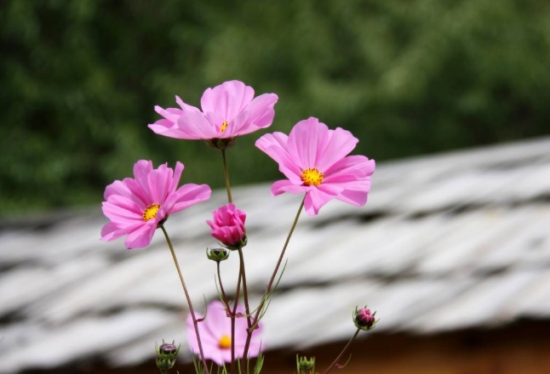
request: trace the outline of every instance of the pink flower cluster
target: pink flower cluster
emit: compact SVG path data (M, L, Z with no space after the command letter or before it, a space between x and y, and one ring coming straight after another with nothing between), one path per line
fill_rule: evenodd
M375 169L375 162L362 155L349 155L359 141L350 132L341 128L331 129L314 117L297 122L288 135L278 132L263 135L254 144L277 163L285 178L277 181L270 187L273 196L285 193L304 194L303 208L310 215L317 215L322 207L334 199L357 206L366 204L371 185L371 177ZM169 215L210 198L211 190L209 186L189 183L178 187L184 166L178 161L174 170L165 164L154 169L151 161L141 160L134 165L134 177L115 181L105 188L103 211L109 221L101 230L101 238L107 242L126 235L125 244L127 248L142 248L149 245L156 229L162 226ZM176 95L177 108L154 108L163 118L148 126L157 134L180 139L205 140L222 151L233 144L236 137L269 127L272 123L275 115L274 107L278 100L277 94L269 93L254 97L254 90L240 81L229 81L204 92L200 101L202 109L186 104ZM197 324L202 341L204 357L220 365L231 361L231 347L235 347L235 357L243 357L248 328L244 306L238 305L236 310L234 335L230 334L232 321L223 303L216 301L209 304L206 318ZM245 212L236 208L235 204L229 203L213 211L213 220L207 220L212 236L228 249L241 249L246 243ZM368 308L356 310L354 321L359 329L371 329L377 321ZM192 315L187 318L188 340L191 350L198 355L200 351ZM249 356L254 357L264 348L258 339L262 329L261 323L252 334ZM203 319L197 312L194 317ZM231 200L228 186L228 199Z

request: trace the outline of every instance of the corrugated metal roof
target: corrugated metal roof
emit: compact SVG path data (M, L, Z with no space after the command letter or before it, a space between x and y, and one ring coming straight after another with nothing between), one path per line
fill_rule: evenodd
M288 266L265 319L265 344L269 348L316 345L347 338L355 330L350 318L354 306L367 304L378 311L381 321L374 332L434 333L456 329L498 326L522 318L550 318L550 137L532 141L378 165L368 205L362 209L331 201L316 218L303 214L288 250ZM100 228L106 221L97 208L89 212L54 214L29 221L0 221L0 373L14 373L29 367L52 368L90 356L103 358L115 366L134 364L152 357L155 343L164 339L184 342L185 301L169 254L161 234L156 235L149 249L127 251L121 240L108 243L99 241ZM265 286L301 199L295 195L270 196L268 184L234 189L234 200L247 214L249 243L245 250L249 286L256 301ZM165 225L171 235L194 302L202 310L202 300L215 298L214 265L205 258L205 247L215 245L205 223L214 209L225 202L225 191L217 191L209 201L172 216ZM238 271L236 255L224 264L224 278L229 289Z

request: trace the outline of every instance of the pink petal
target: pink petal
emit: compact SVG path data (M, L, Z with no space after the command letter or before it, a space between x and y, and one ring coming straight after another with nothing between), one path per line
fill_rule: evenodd
M155 132L162 135L167 136L178 138L181 133L175 129L178 120L184 111L193 112L201 112L196 108L186 104L176 95L176 102L180 105L181 109L175 108L169 108L165 109L159 106L155 106L155 111L164 118L155 122L156 123L148 126Z
M205 320L201 321L203 322L198 322L198 328L202 344L205 351L210 346L218 348L219 340L215 335L205 329ZM194 352L198 354L199 352L197 340L194 326L191 314L188 314L186 321L187 329L188 343L191 347ZM199 313L195 313L197 320L202 319L203 315Z
M176 126L177 118L176 121L171 121L167 119L160 119L156 121L155 122L154 124L150 124L149 126L151 129L154 125L155 126L159 127L161 131L165 131L171 129L172 129Z
M311 188L307 186L298 185L289 180L280 180L272 184L271 190L271 195L275 196L279 195L285 192L288 192L293 194L297 194L307 192Z
M146 198L146 202L152 202L152 198L149 190L148 183L148 179L149 173L151 173L153 169L152 161L146 160L140 160L135 163L133 168L134 178L137 183L141 188Z
M214 137L223 138L228 137L228 131L232 126L230 122L224 133L220 130L224 122L226 122L226 121L225 117L221 114L217 112L207 112L203 114L207 120L210 124L210 127L214 129L215 133Z
M177 139L186 139L195 140L195 137L191 137L185 132L176 127L171 127L161 124L162 120L148 126L151 130L157 134L160 135Z
M217 300L211 302L208 306L206 319L203 323L208 331L212 336L220 337L224 335L230 335L231 331L231 319L227 315L224 304Z
M203 139L210 139L218 137L218 132L216 128L209 122L203 113L197 112L184 112L178 120L177 124L178 128L184 135L186 139L192 139L196 140Z
M265 346L264 345L261 341L256 341L258 342L251 342L250 347L249 345L249 350L248 354L249 358L257 357L259 354L261 352L265 350Z
M244 110L244 111L249 113L248 122L253 124L256 128L264 128L268 127L272 124L275 114L274 110L274 106L278 101L278 95L271 93L263 94L259 96L254 99L248 104Z
M149 222L145 222L142 226L131 232L127 236L125 240L125 246L129 249L139 248L143 248L147 247L150 243L157 227L156 224L149 224Z
M119 226L126 225L132 225L139 221L143 221L142 215L135 212L119 206L110 202L102 202L102 208L104 215ZM113 198L114 196L110 197Z
M339 195L344 189L345 188L338 184L327 184L323 183L317 187L312 187L328 195L333 197L333 198Z
M279 170L288 178L297 184L301 182L301 176L302 170L295 159L291 157L287 149L288 138L285 134L278 132L271 134L265 134L257 140L255 144L256 146L279 164Z
M245 317L244 316L246 312L243 307L243 310L239 312L242 313L244 317L236 318L235 325L235 339L237 344L244 344L247 336L248 325L247 322L247 318Z
M211 189L207 184L199 185L190 183L182 186L168 197L164 203L169 214L177 212L187 208L190 206L209 199L211 195Z
M205 330L204 320L203 322L198 322L198 328L205 358L213 360L217 362L221 362L220 350L218 346L219 342L217 337ZM186 321L187 329L187 341L191 351L197 355L200 353L195 329L191 315L189 314ZM204 318L200 313L195 313L197 319Z
M143 215L143 210L140 205L139 205L132 199L125 196L119 195L111 195L107 202L115 206L122 211L121 212L124 216L133 217L139 217Z
M118 180L116 180L105 188L104 197L105 200L109 200L107 199L112 195L120 195L129 197L132 195L127 186L122 182Z
M184 170L184 165L180 162L178 161L174 170L174 172L171 183L169 189L171 193L176 191L177 188L181 178L181 176Z
M116 239L124 235L138 227L141 223L137 225L120 228L113 222L109 222L102 227L101 234L101 240L107 241L111 241Z
M171 108L165 109L159 106L155 106L154 108L156 112L160 115L165 118L165 120L169 122L167 123L172 123L172 127L182 113L183 111L179 109L175 108ZM164 122L162 123L166 123L168 122Z
M326 146L319 150L316 166L322 171L326 170L338 161L348 155L355 147L358 141L349 131L337 127L335 130L330 130L330 137Z
M278 96L274 94L264 94L257 97L249 103L239 115L232 122L232 128L227 130L227 131L231 130L231 136L244 135L255 131L261 128L269 127L272 123L275 115L274 106L278 100Z
M142 186L139 185L137 181L131 178L125 178L122 182L124 183L131 193L132 199L140 206L141 210L145 210L145 209L150 203L149 199L144 190Z
M323 183L335 183L366 178L373 174L375 167L375 160L369 160L366 156L354 155L343 158L331 166L325 173Z
M306 194L304 205L306 212L309 216L317 215L320 209L328 202L335 197L325 192L318 189L314 189Z
M166 164L162 164L158 169L154 170L149 174L148 179L148 185L150 193L151 199L151 203L158 203L162 205L165 201L170 191L172 180L173 175L173 171L170 167L169 169Z
M198 112L200 112L201 111L197 108L193 106L187 104L183 102L183 101L180 97L176 95L175 97L176 103L180 106L183 111Z
M219 366L223 365L223 363L230 363L231 361L231 351L230 349L227 349L223 350L219 350L218 352L219 356L218 360L220 361L215 361ZM236 355L238 358L238 355L236 351Z
M242 82L234 80L226 82L211 89L210 88L205 91L201 99L201 106L204 113L213 112L219 113L222 116L224 121L232 121L244 108L252 99L254 95L254 90L250 87L247 86Z
M345 188L336 198L341 201L357 206L362 206L366 204L369 190L370 190L371 180L367 180L365 181L352 182L356 185L354 188Z
M297 123L290 132L288 140L288 153L302 170L309 168L318 167L317 162L317 158L324 150L329 140L329 128L324 124L319 122L317 118L311 117Z

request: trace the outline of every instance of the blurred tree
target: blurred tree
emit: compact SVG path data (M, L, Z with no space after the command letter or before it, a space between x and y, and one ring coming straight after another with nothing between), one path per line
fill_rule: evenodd
M0 214L100 202L105 184L130 175L133 163L140 158L152 159L156 164L181 160L187 165L183 180L221 186L220 157L201 142L179 141L154 135L146 126L159 118L152 106L175 107L174 95L180 95L185 102L198 106L203 89L236 78L254 87L257 93L272 92L279 94L276 119L271 131L288 131L295 122L313 115L332 127L348 128L361 140L357 151L377 160L388 159L547 134L550 120L550 3L542 0L466 0L419 0L277 1L201 2L129 0L5 0L0 5L0 122L5 133L0 139ZM279 178L276 166L254 149L255 134L241 138L229 154L233 183L238 184Z

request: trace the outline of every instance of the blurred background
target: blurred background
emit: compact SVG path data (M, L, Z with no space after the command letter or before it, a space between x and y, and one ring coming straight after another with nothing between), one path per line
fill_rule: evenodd
M105 219L99 210L104 188L114 180L129 177L137 159L186 164L181 183L209 183L214 189L223 187L220 157L202 142L177 140L156 135L146 126L160 118L153 106L175 107L175 94L196 107L204 90L231 79L242 80L259 94L273 92L279 96L274 124L264 132L288 132L295 123L313 115L329 126L348 128L360 141L355 151L378 161L368 205L360 208L332 201L315 218L303 214L289 248L289 264L265 319L270 373L294 372L296 352L318 357L318 370L324 370L354 331L350 311L365 304L378 312L382 322L352 345L353 360L346 370L351 374L537 374L550 372L550 136L550 2L546 0L292 0L194 1L170 0L1 0L0 5L0 255L0 374L154 373L154 343L162 340L182 342L180 372L191 372L183 322L187 311L166 245L158 233L147 250L125 251L122 239L108 243L98 241ZM276 164L253 146L261 132L239 138L228 155L235 200L248 215L247 277L252 298L260 299L301 197L294 195L270 196L268 182L280 178ZM219 188L210 200L166 221L196 303L217 298L212 263L205 264L204 247L215 245L204 222L227 197ZM235 280L239 263L234 255L227 263L228 278Z
M297 121L314 115L333 128L340 126L351 131L361 140L356 151L380 161L526 138L548 133L550 126L550 2L541 0L480 0L448 1L437 0L299 1L210 1L206 2L125 0L3 0L0 5L0 123L4 130L0 142L0 214L12 216L31 212L100 203L105 185L129 175L136 159L152 159L155 164L182 160L186 165L185 180L222 187L218 157L197 157L205 148L201 142L185 142L154 135L146 126L159 118L153 106L175 107L174 95L179 95L187 103L197 106L204 89L235 78L253 87L257 93L276 92L279 96L274 124L269 131L288 131ZM240 165L231 172L234 185L275 179L279 176L276 167L262 167L271 162L266 156L256 157L255 135L239 139L239 153L229 155Z

